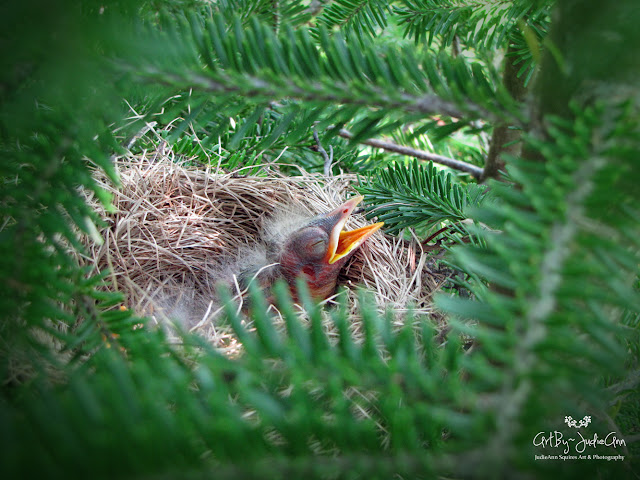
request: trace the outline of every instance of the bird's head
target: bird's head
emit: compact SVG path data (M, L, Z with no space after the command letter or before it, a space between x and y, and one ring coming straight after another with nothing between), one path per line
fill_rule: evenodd
M285 241L281 255L280 264L281 272L293 290L296 278L300 277L306 280L312 296L318 300L323 300L335 292L339 271L342 267L360 245L384 224L380 222L350 231L345 231L344 226L356 206L362 201L363 197L359 196L349 200L331 212L316 217L302 227L293 232Z

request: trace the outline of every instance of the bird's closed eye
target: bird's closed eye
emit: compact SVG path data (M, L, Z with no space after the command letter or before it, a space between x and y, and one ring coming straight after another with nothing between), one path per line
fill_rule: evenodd
M327 248L327 240L321 239L308 244L307 248L310 254L314 256L314 257L318 257L324 254Z

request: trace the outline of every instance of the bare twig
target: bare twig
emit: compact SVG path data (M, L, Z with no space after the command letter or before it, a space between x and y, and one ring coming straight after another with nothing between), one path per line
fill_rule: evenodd
M331 170L333 159L333 149L330 144L330 155L328 155L326 151L321 144L318 134L314 127L313 136L315 141L317 145L319 151L323 157L324 161L324 175L328 177L332 175L332 170Z
M332 174L332 170L331 170L333 162L333 146L329 145L330 152L329 153L329 160L325 159L324 170L324 175L327 176L331 176Z
M418 159L431 161L458 170L468 173L475 178L480 178L483 172L482 168L476 166L463 161L457 160L451 158L401 145L388 141L376 139L369 139L361 142L363 144L413 157ZM340 129L339 134L342 138L353 139L353 134L345 129Z

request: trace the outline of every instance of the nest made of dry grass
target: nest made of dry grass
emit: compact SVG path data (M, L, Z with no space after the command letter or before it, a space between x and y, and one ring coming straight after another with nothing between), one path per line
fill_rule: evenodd
M153 157L127 155L115 160L122 186L118 188L96 171L96 179L103 188L112 194L116 213L108 213L94 202L108 226L101 231L104 244L90 244L88 261L98 270L111 269L112 287L125 294L127 306L141 316L149 316L159 323L172 319L181 321L183 326L204 336L216 346L231 351L237 347L227 325L218 321L221 309L216 300L215 284L221 280L236 289L237 298L241 298L233 270L234 264L259 241L266 223L275 216L300 215L313 216L333 209L354 192L351 187L356 180L353 175L341 174L329 178L303 172L301 176L289 177L278 174L270 165L265 167L266 176L244 176L241 171L229 173L211 168L192 168L176 162L173 157L156 153ZM353 333L359 335L357 297L352 288L360 284L373 292L377 307L381 312L391 306L396 312L397 322L402 324L402 314L410 308L417 314L433 315L432 295L447 278L431 269L432 263L417 241L401 240L378 231L359 249L341 272L339 284L349 287L349 303L353 317ZM347 228L356 228L370 223L362 215L353 214Z

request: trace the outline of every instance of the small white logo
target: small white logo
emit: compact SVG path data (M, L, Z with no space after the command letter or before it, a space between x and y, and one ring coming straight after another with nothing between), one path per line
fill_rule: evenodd
M619 446L625 449L622 453L626 453L626 441L618 436L618 432L612 431L604 435L595 431L591 436L586 428L591 424L593 418L589 415L585 415L582 419L576 420L569 416L564 417L565 424L571 429L576 429L564 433L558 430L538 432L533 439L533 446L540 448L534 456L535 460L559 460L563 461L578 460L607 460L624 461L625 456L617 453ZM604 453L600 449L609 447Z
M583 419L582 419L578 421L573 419L572 416L565 416L565 423L570 427L576 428L578 429L583 427L587 427L591 422L591 416L586 415Z

